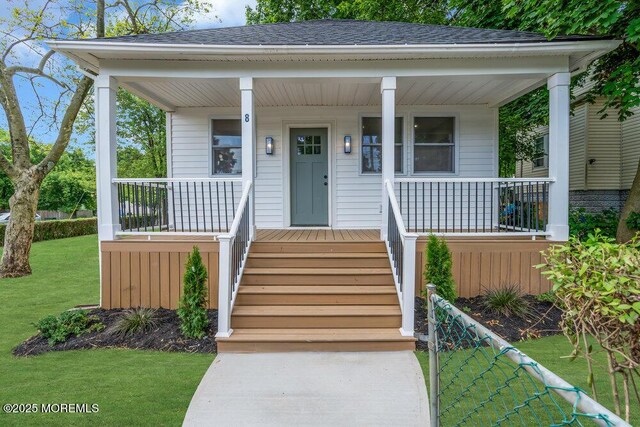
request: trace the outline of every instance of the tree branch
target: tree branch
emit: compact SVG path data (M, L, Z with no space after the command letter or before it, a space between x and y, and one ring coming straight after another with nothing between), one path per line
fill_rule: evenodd
M36 170L43 178L51 171L66 149L70 140L75 120L80 109L94 81L85 76L80 80L68 107L62 120L59 132L56 140L53 146L49 152L39 164L35 166Z
M14 179L18 176L18 172L16 169L3 154L0 153L0 170L2 170L9 178L13 180Z
M13 161L13 168L28 169L31 165L28 136L24 118L19 102L13 80L11 75L7 74L4 61L0 60L0 104L4 109L8 124L11 142Z
M69 90L70 88L64 83L60 81L54 77L49 75L39 68L28 67L22 66L11 66L6 69L6 72L9 77L17 73L24 73L36 75L47 79L53 82L59 86L65 89ZM51 51L47 53L54 52ZM45 59L45 57L42 58Z

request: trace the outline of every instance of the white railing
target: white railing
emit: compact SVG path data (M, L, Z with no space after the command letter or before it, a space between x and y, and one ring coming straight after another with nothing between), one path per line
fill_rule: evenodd
M418 234L407 232L404 225L393 187L387 179L384 189L388 203L386 231L385 241L393 272L394 279L402 313L402 326L400 330L403 336L413 336L414 332L415 277L416 245Z
M548 178L397 178L394 185L400 213L407 230L421 234L483 236L492 235L514 235L543 236L547 235L546 226L548 222L549 188L555 180Z
M245 185L233 222L228 233L218 235L219 247L219 279L218 286L219 290L218 307L218 328L217 337L228 337L232 334L231 323L231 315L251 244L255 237L252 216L252 182L248 181Z
M242 188L241 178L173 178L131 179L113 179L113 185L117 188L118 218L120 228L119 235L154 234L212 234L229 232L241 196Z

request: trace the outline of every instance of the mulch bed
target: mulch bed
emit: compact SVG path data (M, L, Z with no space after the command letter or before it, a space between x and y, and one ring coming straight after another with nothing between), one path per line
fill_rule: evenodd
M174 310L160 309L156 310L156 321L155 328L150 332L134 334L126 337L120 337L109 332L116 320L128 310L118 309L105 310L101 309L89 310L88 315L96 315L105 326L104 330L71 337L65 342L49 346L47 339L38 334L30 338L16 347L12 353L17 356L30 356L52 351L104 348L123 348L198 353L215 353L217 349L215 339L215 335L217 328L217 310L208 310L209 328L207 335L200 340L184 338L180 330L178 316Z
M487 312L482 303L482 297L466 298L458 298L455 303L456 307L484 326L511 343L526 339L539 338L563 333L559 325L562 312L550 302L538 301L534 296L528 295L524 297L530 304L531 315L527 320L514 316L508 317ZM416 297L415 304L415 333L426 336L428 332L427 315L427 310L424 298ZM418 350L428 351L427 342L419 339L417 343Z

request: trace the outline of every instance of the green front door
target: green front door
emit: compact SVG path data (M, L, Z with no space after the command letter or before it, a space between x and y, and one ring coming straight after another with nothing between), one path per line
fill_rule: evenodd
M291 198L291 226L328 226L328 158L327 129L320 128L316 129L290 129L290 153L291 159L290 166Z

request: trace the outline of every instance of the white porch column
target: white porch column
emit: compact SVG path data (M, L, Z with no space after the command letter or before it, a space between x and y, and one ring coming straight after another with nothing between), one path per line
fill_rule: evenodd
M547 227L551 240L566 241L569 235L568 219L569 209L569 136L570 102L570 73L558 73L548 78L547 86L549 91L549 150L548 154L549 170L549 177L556 180L550 184L549 193L549 217Z
M97 197L98 229L99 240L113 240L116 236L116 232L120 230L118 213L117 190L111 179L117 178L116 127L116 99L117 83L115 79L108 75L98 75L95 81L95 85L96 155Z
M382 213L381 236L385 240L387 233L388 205L385 187L385 183L388 179L393 185L395 170L394 150L395 128L395 101L396 77L382 77L381 82L382 106Z
M253 77L243 77L239 79L241 95L241 112L242 134L242 175L243 189L254 179L255 173L254 168L255 160L256 138L255 109L253 91ZM250 216L249 220L250 224L251 240L253 240L255 233L255 219L254 186L251 191L249 199L250 209Z

